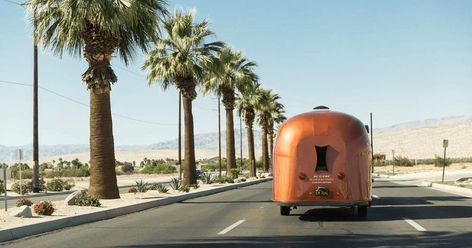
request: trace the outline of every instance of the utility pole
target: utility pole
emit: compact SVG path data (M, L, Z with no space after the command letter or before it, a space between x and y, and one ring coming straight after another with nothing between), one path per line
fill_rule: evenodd
M371 146L371 151L372 167L372 173L374 173L374 158L373 141L373 125L372 116L372 112L370 112L370 130Z
M180 90L179 91L179 108L178 115L179 113L178 124L178 154L179 172L179 179L182 180L182 166L181 147L181 111L182 99L181 101L182 94Z
M219 177L223 176L222 175L222 167L221 150L221 126L220 109L220 96L218 93L218 141L219 159Z
M33 49L34 53L33 60L33 163L34 161L33 169L32 184L32 188L33 192L37 193L40 191L39 182L39 143L38 120L38 48L35 40L33 36ZM35 12L34 14L33 12L34 32L36 29Z

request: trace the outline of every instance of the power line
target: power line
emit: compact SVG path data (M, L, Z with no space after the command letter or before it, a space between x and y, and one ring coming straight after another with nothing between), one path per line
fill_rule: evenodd
M14 1L8 0L2 0L5 2L17 5L22 6L22 4Z
M176 126L177 124L168 123L164 123L149 121L137 119L129 116L117 113L112 113L112 115L125 119L126 119L137 122L154 125L161 126ZM90 107L90 105L84 103L67 96L64 95L49 89L41 86L38 86L40 89L55 95L59 97L85 107ZM0 83L6 84L17 85L27 87L32 87L32 85L30 84L16 82L12 81L0 80Z

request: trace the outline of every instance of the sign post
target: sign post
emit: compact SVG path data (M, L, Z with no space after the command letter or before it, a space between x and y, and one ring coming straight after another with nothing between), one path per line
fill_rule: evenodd
M7 212L7 175L6 177L7 173L6 172L7 168L6 163L3 167L4 184L4 194L5 212Z
M442 179L442 183L444 183L445 168L446 166L446 150L448 146L448 140L446 139L443 140L444 155L443 160L444 158L443 162L443 166Z
M18 149L18 154L19 166L18 164L19 168L19 176L20 184L19 182L20 186L20 194L23 195L22 186L22 169L21 162L23 158L23 151L22 149Z
M395 174L395 152L396 151L392 150L392 163L393 177Z

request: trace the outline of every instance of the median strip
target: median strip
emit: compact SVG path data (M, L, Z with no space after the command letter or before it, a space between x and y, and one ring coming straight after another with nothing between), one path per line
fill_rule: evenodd
M246 221L243 219L241 220L240 220L226 228L218 233L218 235L223 235L227 233L236 227Z
M410 219L406 218L403 218L406 222L417 230L421 232L427 231L426 229L414 221Z

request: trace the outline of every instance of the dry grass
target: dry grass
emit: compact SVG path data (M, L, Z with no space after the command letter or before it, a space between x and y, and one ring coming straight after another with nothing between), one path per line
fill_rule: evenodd
M395 166L395 175L399 175L415 173L428 172L438 171L442 171L442 167L437 167L432 164L428 165L420 165L408 167L400 166ZM455 170L472 169L472 163L454 163L446 167L446 170ZM393 173L393 167L392 165L388 165L386 166L378 166L374 168L374 172L386 175L392 175Z

